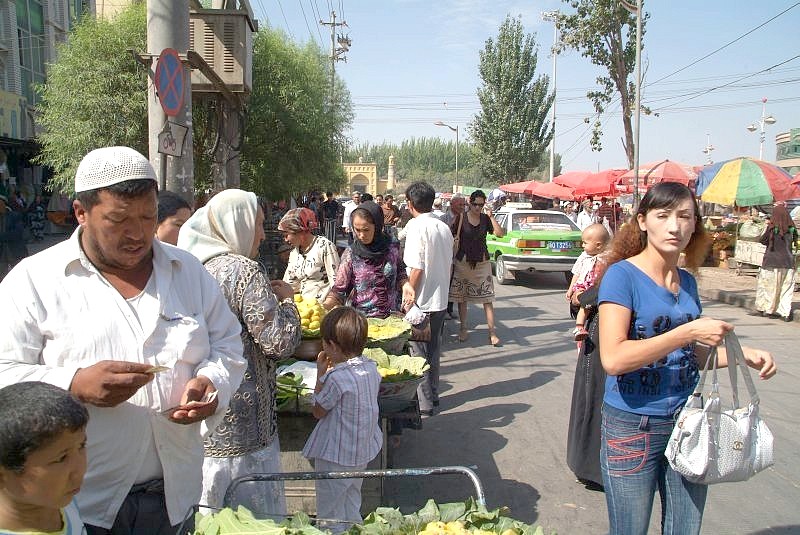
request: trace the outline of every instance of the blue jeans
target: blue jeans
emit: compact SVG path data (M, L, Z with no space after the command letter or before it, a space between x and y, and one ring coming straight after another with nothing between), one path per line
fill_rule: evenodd
M674 416L651 416L634 414L604 404L602 408L601 441L601 468L606 497L611 535L647 535L655 491L660 493L662 512L662 533L666 535L684 535L699 534L708 487L689 482L671 468L664 454L675 421Z

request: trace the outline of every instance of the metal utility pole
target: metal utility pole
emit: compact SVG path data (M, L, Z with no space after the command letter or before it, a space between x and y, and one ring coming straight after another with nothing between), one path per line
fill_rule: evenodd
M553 45L551 51L553 57L552 74L553 86L552 84L554 98L552 106L552 138L550 146L550 160L549 181L552 182L554 178L555 152L556 116L557 73L557 57L559 48L558 43L559 37L558 18L561 12L557 11L541 12L542 20L554 23L554 34Z
M352 42L348 36L340 34L337 40L336 30L337 26L342 26L347 27L346 21L336 23L336 12L331 11L331 21L318 21L322 25L331 27L331 50L330 59L331 59L330 88L331 93L330 102L332 109L334 105L335 79L335 64L338 60L346 62L347 60L344 54L348 52Z
M192 96L189 70L182 64L185 82L183 86L183 106L173 118L169 119L160 105L156 91L156 83L148 84L148 120L149 158L158 173L160 189L175 192L193 205L194 197L194 177L191 105ZM189 46L189 0L147 0L147 51L151 61L151 80L155 79L156 61L163 50L169 48L174 49L184 58ZM166 131L176 132L182 126L187 128L179 156L168 155L159 152L160 145L159 134Z

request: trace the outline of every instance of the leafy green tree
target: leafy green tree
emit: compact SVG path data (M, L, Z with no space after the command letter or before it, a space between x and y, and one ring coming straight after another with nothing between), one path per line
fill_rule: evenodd
M58 48L57 60L47 67L47 83L39 88L42 95L37 121L43 130L38 139L42 147L37 161L54 169L54 175L50 181L50 189L72 193L74 175L81 158L92 149L103 146L122 145L133 147L144 154L148 154L147 83L147 73L134 59L128 49L146 50L146 7L144 2L132 6L122 12L112 21L85 16L70 35L69 40Z
M288 194L314 190L337 189L345 180L343 168L338 164L343 144L343 131L349 127L353 116L350 95L343 83L337 79L334 106L330 105L330 76L328 62L316 44L296 45L278 30L263 28L254 38L253 91L250 101L242 158L242 183L256 191L271 198L284 197Z
M500 184L517 182L525 179L529 172L538 166L545 150L552 138L553 131L547 117L554 98L548 91L549 81L547 76L535 77L538 56L534 36L524 33L521 19L508 16L500 27L497 39L489 38L480 54L479 73L483 84L478 93L481 110L470 125L469 130L475 145L477 163L484 176Z
M335 106L328 102L330 79L324 55L313 45L297 46L278 31L265 28L254 37L253 92L247 105L245 138L242 147L242 186L269 198L282 198L311 189L334 188L344 181L344 171L338 163L343 140L342 133L352 121L352 107L349 94L341 80L337 79ZM72 192L74 173L83 155L96 147L126 144L147 155L147 74L127 50L146 50L146 4L142 2L129 6L112 20L84 18L59 49L57 60L47 68L48 82L39 88L42 95L39 120L44 132L38 137L43 149L37 161L54 169L54 176L50 183L51 190ZM213 99L194 97L193 102L193 126L196 187L203 189L209 182L211 163L210 149L214 144L217 122Z
M598 89L588 92L587 96L592 102L598 117L595 121L591 142L592 150L601 151L602 123L600 117L617 96L621 104L624 135L623 147L630 167L634 165L634 143L631 119L635 106L635 83L629 79L635 68L636 17L627 11L621 0L562 0L575 11L560 15L557 23L561 31L562 41L565 46L576 50L596 65L606 69L607 74L597 77ZM642 19L642 36L649 15L645 14ZM650 110L642 109L646 113Z

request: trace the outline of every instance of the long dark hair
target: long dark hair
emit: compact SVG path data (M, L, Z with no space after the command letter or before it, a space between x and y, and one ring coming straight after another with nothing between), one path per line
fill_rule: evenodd
M650 188L642 199L637 211L627 224L622 226L613 239L610 251L606 258L608 265L641 253L647 247L647 234L638 227L638 215L646 216L650 211L657 209L671 209L687 199L691 199L694 209L695 229L684 251L685 255L685 267L694 270L700 266L706 258L710 241L704 228L698 205L690 189L682 184L673 182L661 182Z

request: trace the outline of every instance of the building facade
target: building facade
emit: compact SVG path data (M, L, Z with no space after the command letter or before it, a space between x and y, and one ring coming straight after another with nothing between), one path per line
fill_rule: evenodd
M31 159L39 150L35 142L36 128L34 109L40 98L34 87L46 81L46 65L54 61L58 45L66 40L69 31L83 15L93 12L94 2L89 0L0 0L0 185L7 188L14 187L23 193L26 200L30 201L30 192L37 190L42 180L42 169L32 164Z
M776 135L776 164L786 170L793 176L800 173L800 128L794 128L786 132Z

